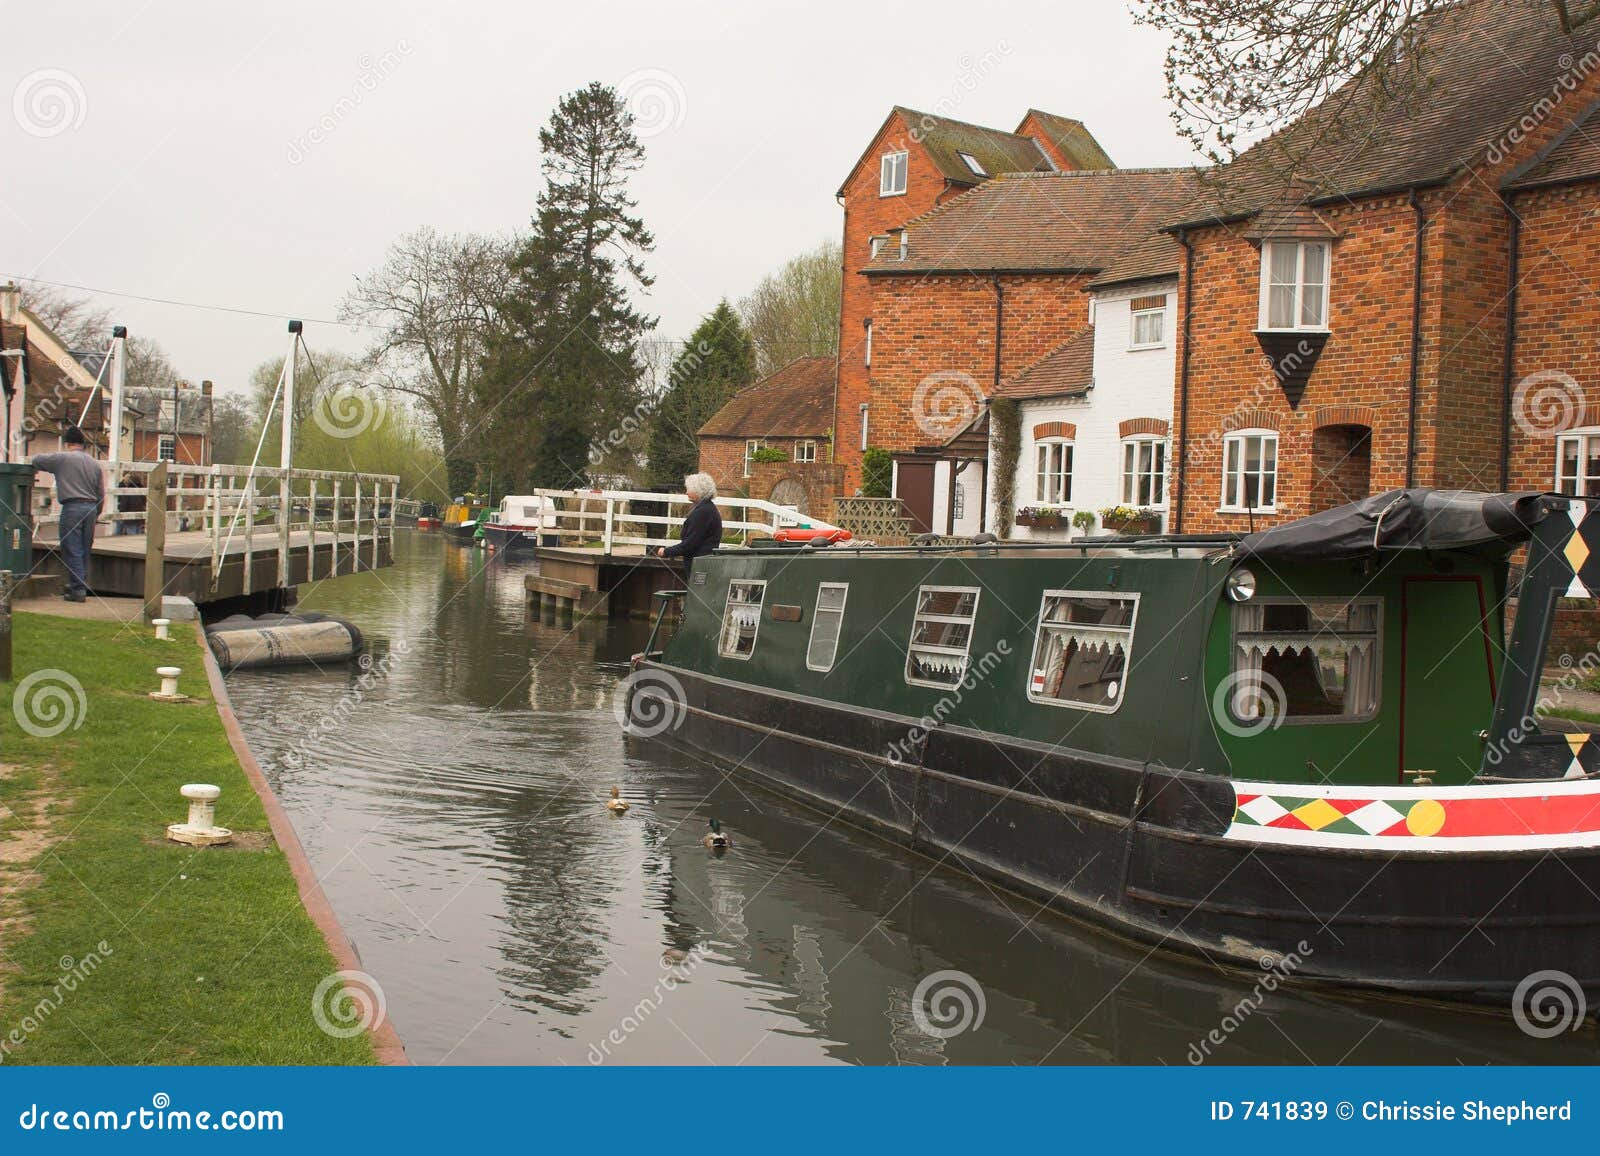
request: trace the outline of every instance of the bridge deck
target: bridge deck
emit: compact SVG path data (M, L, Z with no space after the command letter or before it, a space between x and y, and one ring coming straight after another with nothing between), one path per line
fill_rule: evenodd
M243 533L236 533L223 555L218 582L213 590L211 537L206 530L168 531L163 552L163 592L188 597L199 604L279 587L277 528L258 529L253 541L247 545ZM375 565L371 529L366 527L358 544L346 528L339 538L336 559L332 532L318 529L313 550L310 531L291 531L289 538L289 586L334 576L347 573L392 565L392 543L386 528L379 530ZM97 594L143 596L147 546L146 536L142 535L97 535L91 554L89 584ZM65 573L57 541L35 541L35 571ZM247 562L250 578L248 592L245 581Z

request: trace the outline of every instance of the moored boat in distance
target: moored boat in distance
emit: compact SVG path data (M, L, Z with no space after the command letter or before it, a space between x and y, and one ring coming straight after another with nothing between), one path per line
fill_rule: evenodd
M554 533L555 521L542 513L544 508L542 500L538 495L507 495L482 527L486 545L498 552L509 555L525 552L538 545L542 521L546 534Z
M635 730L685 743L816 808L1130 938L1248 972L1271 966L1304 981L1500 1003L1532 972L1560 971L1587 994L1600 993L1600 764L1596 736L1538 717L1539 678L1558 596L1600 587L1600 506L1552 495L1492 495L1408 489L1387 493L1254 534L1085 539L1063 544L997 543L929 548L782 547L723 550L695 562L679 629L636 659L627 708ZM1510 554L1528 545L1514 635L1503 643Z
M448 539L464 544L471 544L477 534L479 519L486 509L485 503L470 494L457 499L447 506L442 521L442 528Z

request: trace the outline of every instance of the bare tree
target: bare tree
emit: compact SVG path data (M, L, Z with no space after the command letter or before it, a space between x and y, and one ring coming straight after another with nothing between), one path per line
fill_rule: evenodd
M827 241L789 260L780 269L764 277L738 305L738 311L755 344L758 375L765 376L800 356L833 355L837 350L842 272L841 245L834 241Z
M46 284L30 282L22 297L22 304L50 329L71 351L80 352L105 350L111 334L112 318L110 311L95 304L90 300Z
M1344 92L1361 100L1359 117L1328 117L1323 129L1342 121L1372 123L1373 114L1420 95L1417 87L1425 73L1416 54L1424 46L1409 35L1419 23L1438 12L1459 7L1459 0L1132 0L1135 19L1169 34L1164 76L1180 132L1211 161L1228 162L1251 143L1296 121L1359 76L1364 82ZM1552 19L1567 33L1600 15L1598 0L1548 0ZM1328 144L1321 138L1296 142L1308 149ZM1292 168L1296 158L1287 157L1282 167Z
M472 485L475 451L483 418L479 376L488 334L496 318L511 244L505 239L468 234L442 235L427 227L402 236L389 248L383 265L358 280L341 307L341 318L381 326L385 330L369 352L370 363L384 387L416 400L433 423L442 443L451 492L460 493Z

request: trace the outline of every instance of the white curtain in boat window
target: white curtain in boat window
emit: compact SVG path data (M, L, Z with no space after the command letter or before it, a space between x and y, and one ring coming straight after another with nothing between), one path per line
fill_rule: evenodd
M1039 627L1030 675L1029 697L1034 701L1105 711L1117 709L1125 692L1137 603L1137 597L1083 592L1047 591L1043 597Z
M908 649L905 677L909 683L939 686L955 686L962 682L967 670L979 589L965 587L922 586L919 590Z
M730 582L718 652L724 657L748 659L753 653L758 632L765 581L735 581Z
M1336 599L1282 600L1261 599L1233 606L1234 637L1233 670L1240 682L1230 697L1230 709L1242 722L1281 716L1287 721L1318 719L1358 719L1376 711L1381 651L1379 631L1379 599L1340 600Z

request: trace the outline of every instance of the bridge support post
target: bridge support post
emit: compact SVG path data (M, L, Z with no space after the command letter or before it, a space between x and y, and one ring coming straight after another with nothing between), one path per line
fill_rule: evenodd
M162 616L162 598L165 585L164 569L168 478L168 464L163 460L148 474L145 524L146 534L146 552L144 570L144 619L147 624Z

